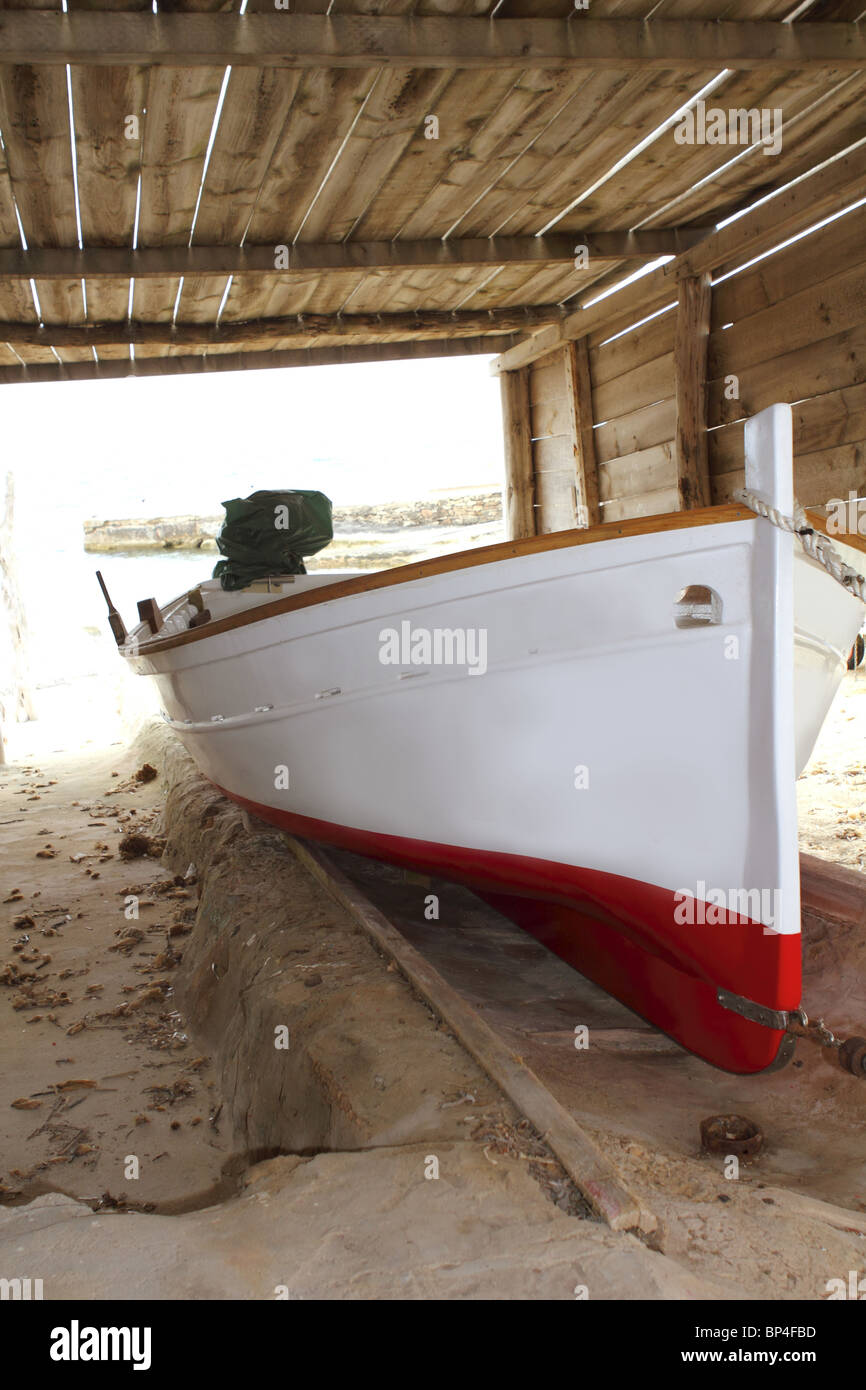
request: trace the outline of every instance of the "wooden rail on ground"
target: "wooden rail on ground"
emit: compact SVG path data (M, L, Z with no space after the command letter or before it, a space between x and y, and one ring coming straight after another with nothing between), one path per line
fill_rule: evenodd
M601 1150L530 1069L387 918L320 849L288 835L288 844L294 854L336 901L346 909L379 950L392 959L425 1002L447 1023L463 1046L521 1113L530 1121L598 1215L614 1230L639 1230L647 1233L657 1228L657 1218L642 1205Z

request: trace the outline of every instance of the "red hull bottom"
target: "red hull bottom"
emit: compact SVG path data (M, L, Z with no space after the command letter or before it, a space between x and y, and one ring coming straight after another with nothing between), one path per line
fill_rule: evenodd
M801 943L799 934L783 935L765 930L762 924L723 911L714 925L677 924L674 892L618 875L516 855L468 849L341 826L256 803L219 788L254 815L296 835L465 884L591 980L690 1051L719 1068L741 1074L756 1073L776 1063L785 1034L743 1018L717 1004L718 987L773 1010L798 1008L801 985Z

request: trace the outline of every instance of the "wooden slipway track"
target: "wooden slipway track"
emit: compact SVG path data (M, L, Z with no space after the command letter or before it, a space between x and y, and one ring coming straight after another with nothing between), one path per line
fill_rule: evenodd
M866 1111L866 1085L841 1071L825 1051L800 1040L794 1060L779 1072L743 1077L722 1073L694 1057L566 965L535 940L463 888L401 871L345 852L327 850L290 838L293 851L451 1028L470 1053L535 1126L600 1216L614 1229L631 1229L650 1235L658 1223L645 1182L632 1190L617 1161L617 1147L647 1156L648 1167L701 1156L699 1121L713 1114L740 1114L756 1122L764 1133L764 1150L749 1167L749 1178L768 1191L781 1188L839 1207L838 1223L866 1233L866 1155L862 1138ZM861 874L803 855L804 1006L844 1036L866 1033L866 905ZM707 1154L705 1161L721 1171L724 1156ZM433 894L439 918L429 916Z

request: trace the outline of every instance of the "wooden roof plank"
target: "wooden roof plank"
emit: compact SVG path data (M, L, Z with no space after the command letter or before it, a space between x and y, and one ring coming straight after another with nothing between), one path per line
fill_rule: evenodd
M414 211L401 225L400 236L460 234L456 229L469 209L486 197L489 189L538 141L563 108L575 110L586 82L587 74L543 70L536 72L523 72L472 132L470 138L460 142L436 183L423 198L416 200ZM487 233L496 227L496 221L487 221L483 227ZM607 74L607 83L616 82L616 75Z
M303 74L272 69L239 69L232 71L211 156L196 223L196 241L205 244L240 244L245 234L277 143L291 112Z
M607 299L590 308L577 311L554 328L544 329L513 349L494 365L494 371L514 369L555 350L564 340L587 335L602 326L613 333L631 317L633 322L661 307L667 294L674 295L676 278L748 259L850 202L866 181L866 146L862 146L795 185L700 242L669 265L659 269L628 287L617 300Z
M425 116L436 113L439 101L451 78L450 72L396 68L381 71L366 103L305 222L302 235L305 240L342 240L353 234L379 189L409 148L422 150L431 143L425 136Z
M25 235L30 246L59 247L78 244L65 70L61 68L41 68L0 66L0 125L6 150L7 167ZM72 303L63 285L46 284L38 292L43 315L62 321L69 312L79 321L83 316L83 302L79 291L77 304Z
M464 218L460 228L462 235L476 234L480 225L508 233L537 233L568 206L581 191L609 172L617 160L680 105L712 75L649 72L601 72L589 74L577 102L571 104L548 126L537 141ZM581 208L560 229L591 225L594 219Z
M361 70L339 71L323 68L304 73L294 98L290 117L281 130L260 189L249 226L248 239L253 244L290 246L303 229L305 219L314 205L322 183L351 133L376 82L377 69L368 65Z
M728 147L717 147L714 157L700 173L693 169L691 184L676 175L677 188L667 179L658 181L642 202L632 201L617 213L616 221L645 229L653 222L689 224L697 220L707 223L718 221L771 188L800 175L866 134L866 125L852 123L852 113L866 97L866 75L850 74L818 95L814 102L784 121L782 151L771 158L764 156L760 148L748 153L745 148L732 152Z
M590 225L597 220L624 227L635 226L663 210L671 198L695 185L746 149L746 145L677 144L673 127L593 194L589 201ZM772 121L779 110L781 148L776 153L752 155L737 165L739 187L746 188L768 181L784 183L784 168L798 140L796 117L820 102L812 120L825 120L830 113L819 100L823 94L829 97L837 83L825 75L811 71L772 77L759 73L734 73L725 85L706 99L708 109L766 112ZM712 180L702 185L700 204L692 204L692 215L710 224L717 208L731 197L723 184L717 188Z

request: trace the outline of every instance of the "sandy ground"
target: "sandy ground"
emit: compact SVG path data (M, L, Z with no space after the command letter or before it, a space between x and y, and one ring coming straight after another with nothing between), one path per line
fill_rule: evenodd
M866 872L866 669L865 665L847 674L820 735L811 759L798 782L798 810L801 850Z
M178 884L157 859L161 841L152 839L159 806L158 782L137 780L131 755L122 746L90 753L56 753L0 770L0 1010L4 1063L0 1079L0 1193L7 1198L57 1189L103 1203L150 1204L187 1197L219 1182L229 1145L215 1112L218 1102L212 1064L193 1047L173 998L173 978L196 905L195 872ZM119 846L133 832L144 838L134 857L124 859ZM44 741L48 725L32 729Z

